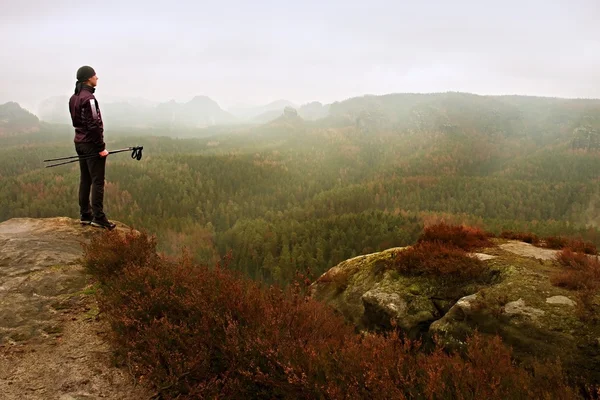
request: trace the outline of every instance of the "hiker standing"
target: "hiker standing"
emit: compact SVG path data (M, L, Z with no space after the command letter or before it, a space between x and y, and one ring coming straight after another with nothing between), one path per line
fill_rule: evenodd
M93 68L89 66L83 66L77 70L77 81L74 94L70 98L69 107L75 134L74 142L76 151L79 156L87 156L87 158L79 161L80 169L79 201L80 211L80 220L82 224L105 228L110 230L114 229L116 225L110 222L105 215L103 208L106 158L109 154L105 147L103 132L103 124L99 107L94 95L98 79ZM88 157L95 154L99 155L96 157ZM91 205L90 202L90 191L91 193Z

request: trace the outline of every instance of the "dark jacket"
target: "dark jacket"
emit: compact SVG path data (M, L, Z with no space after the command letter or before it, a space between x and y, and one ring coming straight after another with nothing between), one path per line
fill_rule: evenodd
M98 103L94 95L95 88L84 84L79 91L71 96L69 103L69 107L73 126L75 129L75 134L74 143L90 143L96 145L98 152L103 151L105 148L103 133L103 124Z

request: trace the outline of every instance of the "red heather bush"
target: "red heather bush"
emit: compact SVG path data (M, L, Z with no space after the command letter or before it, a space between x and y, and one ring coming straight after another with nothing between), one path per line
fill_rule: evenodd
M600 261L595 257L580 253L576 253L570 249L564 249L557 254L556 258L560 265L564 267L562 271L554 275L551 280L554 285L573 290L583 290L587 289L594 290L600 289Z
M597 255L599 254L596 246L592 243L579 240L572 240L570 244L570 247L575 251L584 252L585 254L592 255Z
M574 252L570 249L565 249L558 253L556 259L563 266L563 270L551 276L551 281L553 285L577 291L578 297L577 311L581 319L585 321L594 321L600 319L595 304L595 298L600 289L600 262L597 256L592 256Z
M83 244L85 264L88 271L100 279L101 282L117 277L122 273L123 268L131 264L136 265L144 265L149 262L157 259L156 249L157 243L154 237L149 238L146 233L141 233L131 230L127 233L123 234L115 230L104 233L100 238L93 240L88 244Z
M440 346L428 353L420 350L419 342L404 341L396 331L387 335L359 335L327 306L303 296L299 284L288 289L266 288L218 266L212 269L193 265L187 257L172 262L153 254L154 240L144 235L123 237L111 232L94 240L85 250L86 263L102 283L98 292L102 314L112 326L112 340L120 360L128 363L138 379L153 386L162 399L273 399L530 399L572 399L577 397L566 384L560 367L550 363L530 371L516 367L509 351L498 338L489 339L476 335L467 342L465 355L445 353ZM105 264L102 260L105 254L109 255Z
M469 256L463 249L451 246L438 242L421 242L413 246L398 253L396 257L395 267L400 273L411 275L427 275L453 277L463 280L475 279L485 274L489 270L484 262L474 257Z
M593 255L597 255L598 253L596 246L593 243L584 241L581 239L573 239L557 236L559 237L553 236L544 239L545 241L545 247L552 249L564 249L568 248L573 251Z
M567 247L569 242L568 238L557 236L550 236L544 238L545 245L544 246L551 249L562 249Z
M448 245L454 246L462 249L468 251L479 248L493 246L489 238L491 235L478 228L465 226L453 225L449 225L443 222L425 228L423 234L419 237L418 242L439 242Z
M502 238L514 240L517 240L536 245L539 243L539 239L535 234L531 233L516 233L512 231L503 231L500 236Z

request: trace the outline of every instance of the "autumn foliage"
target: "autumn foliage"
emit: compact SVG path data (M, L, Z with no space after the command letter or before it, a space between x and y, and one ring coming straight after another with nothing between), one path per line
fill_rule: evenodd
M298 282L286 290L264 286L234 273L219 264L212 268L195 265L185 255L177 260L168 260L155 254L155 241L146 235L122 234L113 230L93 240L85 249L85 263L100 282L99 299L102 315L112 326L112 342L119 360L128 365L137 379L154 387L159 398L174 399L222 398L227 399L444 399L448 398L465 399L570 399L576 396L566 385L560 367L552 363L539 364L529 371L516 366L509 350L498 339L476 335L467 341L464 354L448 353L439 345L432 351L424 352L418 342L404 340L397 330L388 334L358 334L328 307L305 296L302 283Z
M568 248L561 251L557 254L556 259L563 268L551 277L551 281L554 285L572 290L577 291L579 301L578 306L579 315L585 320L599 319L598 314L595 308L594 300L600 289L600 261L597 256L592 256L582 253L575 252Z
M418 240L418 243L425 242L438 242L447 245L456 247L468 251L480 248L494 246L489 239L491 235L478 228L474 227L459 225L451 225L444 222L426 227Z
M404 274L411 275L429 275L443 277L454 277L460 280L467 280L474 279L481 276L486 273L488 269L485 263L475 257L468 255L463 249L438 242L421 242L413 246L398 253L396 260L395 266L398 271Z
M398 253L395 260L394 267L401 273L409 275L428 275L443 278L455 279L460 281L471 280L481 277L489 270L486 264L466 251L493 246L488 234L478 228L459 225L450 225L443 222L425 228L415 245Z
M543 246L552 249L569 249L573 251L593 255L597 255L598 253L596 246L593 243L584 241L580 239L567 238L559 236L551 236L544 239L545 245Z
M569 249L564 249L557 254L556 258L560 265L563 266L563 270L552 279L555 285L574 290L586 289L593 289L600 288L600 263L596 257L592 257L583 253L579 253Z

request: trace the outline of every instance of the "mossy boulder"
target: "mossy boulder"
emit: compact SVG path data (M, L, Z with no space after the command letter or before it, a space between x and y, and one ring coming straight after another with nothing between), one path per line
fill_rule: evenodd
M342 262L321 276L311 287L313 297L329 304L360 329L373 330L386 330L396 325L411 337L417 337L428 330L429 325L443 316L458 299L482 287L482 282L475 283L470 281L449 283L444 277L426 276L407 276L399 273L392 267L397 254L407 248L398 247L386 250L382 252L361 256ZM499 271L490 271L489 275L484 281L493 280Z
M441 277L400 275L393 267L395 256L406 248L396 248L347 260L322 275L311 287L313 297L329 304L360 330L377 331L391 329L394 324L410 337L423 337L427 339L437 336L450 348L462 347L466 338L477 330L481 333L501 336L506 344L512 346L516 357L527 364L534 359L559 359L570 375L583 377L587 382L600 383L600 318L592 317L600 315L600 295L590 303L594 310L584 313L576 292L553 286L549 278L561 268L553 258L557 251L539 248L525 243L496 239L497 246L484 249L476 256L489 267L490 275L487 280L475 282L450 282Z
M398 252L404 249L399 247L389 249L385 251L357 257L344 261L331 269L320 277L311 287L312 296L329 304L349 321L358 326L363 326L364 309L362 297L377 284L386 279L392 282L397 282L399 277L395 275L393 279L386 278L386 269Z

